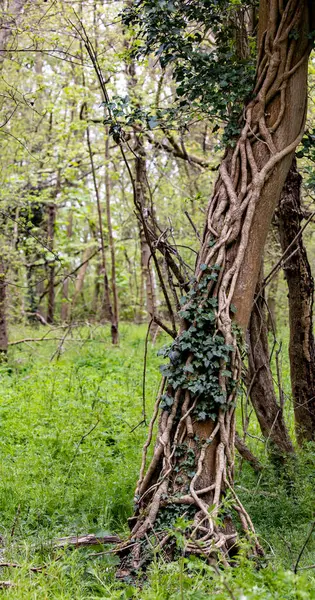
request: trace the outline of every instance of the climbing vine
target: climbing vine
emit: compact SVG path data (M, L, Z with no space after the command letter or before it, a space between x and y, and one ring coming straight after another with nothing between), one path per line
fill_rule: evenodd
M265 239L281 190L280 178L286 176L291 157L303 136L306 106L306 82L307 62L310 46L305 24L308 3L292 0L280 4L275 0L265 6L268 18L262 27L255 85L239 122L240 136L229 146L221 163L213 194L209 202L203 239L190 291L182 301L179 336L162 354L169 360L162 368L163 379L150 424L135 496L136 511L132 521L130 562L135 569L143 564L142 546L150 535L156 532L155 525L167 511L181 504L184 515L187 508L193 513L193 523L186 535L185 552L211 556L219 552L224 563L237 541L237 534L229 518L218 518L228 492L231 508L238 514L243 530L253 539L257 554L261 551L251 519L237 495L233 486L234 476L235 409L242 366L239 337L234 321L234 302L237 297L237 320L244 328L248 322ZM287 92L298 76L299 110L287 103ZM166 548L170 538L170 533L162 529L156 536L156 548ZM152 441L154 425L158 419L158 432L152 458L146 469L148 447ZM174 2L160 2L162 8L187 7L196 3ZM153 11L152 2L140 2L135 5L150 5Z
M192 412L192 416L201 421L216 418L219 410L227 410L227 399L235 385L230 368L230 353L234 351L234 346L225 343L224 337L216 331L216 312L218 305L217 297L208 297L208 288L210 283L217 281L220 268L216 264L209 268L205 265L200 265L205 274L200 282L192 281L195 285L181 300L183 307L179 314L185 323L185 328L170 347L163 348L159 354L169 359L169 363L161 366L161 372L166 378L173 392L180 388L189 392L192 398L196 400L196 406ZM162 395L160 407L167 410L174 404L174 397L166 392ZM219 380L219 373L227 380L226 390L222 390Z

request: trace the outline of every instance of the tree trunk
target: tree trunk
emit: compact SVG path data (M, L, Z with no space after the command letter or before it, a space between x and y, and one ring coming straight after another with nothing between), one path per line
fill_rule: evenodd
M277 329L276 306L276 301L277 293L279 278L279 274L277 274L272 280L269 286L268 295L267 301L268 309L267 323L268 331L276 334Z
M142 279L144 283L146 298L146 308L149 322L156 316L156 298L152 268L150 264L151 254L151 250L144 230L144 226L142 220L146 220L149 216L151 210L149 204L147 196L147 189L148 185L146 167L146 158L145 149L142 141L138 135L135 135L136 142L135 147L135 152L136 156L135 161L135 176L136 198L136 204L142 212L142 218L140 222L140 242ZM150 332L152 339L155 339L157 324L153 321L151 325Z
M67 323L69 319L70 307L69 296L68 298L69 292L69 279L70 278L66 277L63 282L62 289L62 295L61 316L61 320L63 323ZM73 217L71 209L68 216L67 233L67 237L70 241L72 236Z
M140 257L141 270L140 305L139 315L140 317L140 322L143 309L143 302L144 296L143 291L145 291L146 305L146 310L149 322L151 322L150 333L152 339L155 339L158 326L154 321L156 314L156 296L155 292L153 274L150 262L151 256L151 250L148 238L145 231L145 222L149 217L153 209L148 197L148 180L145 149L141 132L139 133L135 127L134 133L135 145L134 144L135 162L135 203L137 210L141 213L139 217ZM137 80L135 62L131 61L126 67L128 78L128 85L131 97L135 95L137 84ZM136 100L136 105L140 106L139 95ZM131 5L133 3L128 0L127 4Z
M87 141L90 160L92 172L93 182L97 204L98 221L99 227L101 246L101 269L104 283L102 304L101 305L101 320L108 318L111 324L111 336L113 344L118 344L119 340L118 329L118 324L116 321L112 306L110 294L110 290L107 269L107 264L105 250L103 226L102 209L99 188L97 182L93 156L91 144L89 127L87 127Z
M53 261L48 267L48 294L47 317L46 321L50 324L54 322L55 300L55 265ZM50 203L47 208L48 213L47 230L47 245L49 250L53 251L54 247L54 240L55 228L56 216L57 208L55 203Z
M180 313L180 332L167 354L170 362L162 368L165 380L155 407L146 444L135 497L136 513L130 522L132 545L120 571L124 574L145 564L152 543L174 555L175 544L168 531L180 514L194 523L186 529L185 552L212 556L219 552L224 562L231 546L235 548L237 534L229 518L225 517L223 527L217 521L225 491L230 490L233 508L238 515L244 530L254 532L253 524L233 488L234 466L235 407L242 365L240 353L240 332L247 328L267 234L295 149L303 134L307 95L307 59L309 51L308 4L305 0L288 0L283 11L276 0L261 0L257 76L253 98L245 108L241 134L234 147L228 149L221 164L213 195L208 206L204 234L193 283ZM156 443L151 461L145 473L146 454L160 406L161 410Z
M95 270L94 286L94 290L92 304L92 312L95 318L97 317L99 300L100 292L100 275L102 267L100 263L97 263Z
M0 263L0 360L6 355L8 347L7 322L6 317L6 277L4 261L1 258Z
M7 52L7 46L12 33L13 29L18 27L26 0L12 0L8 3L6 12L2 11L0 19L0 72L2 72L4 60L8 56ZM8 342L7 328L6 309L6 294L5 265L3 259L0 257L0 353L3 357L7 352Z
M290 336L289 349L291 383L293 399L297 440L301 444L305 441L315 440L315 348L313 330L313 313L314 283L306 251L300 231L301 227L301 222L304 216L301 206L301 183L302 179L296 168L296 161L294 160L284 187L277 212L281 246L283 254L285 253L283 268L288 287Z
M11 36L14 29L18 28L23 10L24 6L27 2L27 0L9 0L6 12L2 12L0 22L0 71L2 68L3 62L8 55L6 51L8 42Z
M89 263L90 258L94 255L95 249L94 247L87 247L84 251L82 257L82 264L78 271L75 283L75 288L71 304L71 314L73 309L80 294L82 293L84 281Z
M268 330L266 314L266 302L264 296L264 291L260 292L262 281L262 277L258 281L256 299L251 314L250 322L248 330L248 389L250 394L250 398L253 406L263 435L266 439L271 451L272 455L282 455L283 457L294 452L292 443L289 436L284 419L283 410L283 406L278 403L274 388L272 372L271 371L268 344Z
M113 320L115 324L114 333L115 338L112 342L116 344L119 342L118 325L119 318L118 297L116 277L116 265L115 246L115 242L113 234L111 212L111 185L109 171L109 140L108 127L106 132L105 153L106 164L105 169L105 182L106 204L107 225L109 245L111 258L111 285L113 300Z

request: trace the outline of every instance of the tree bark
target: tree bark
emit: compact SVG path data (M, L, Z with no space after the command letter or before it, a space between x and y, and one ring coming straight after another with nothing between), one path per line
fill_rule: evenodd
M84 281L89 263L90 258L94 255L95 249L94 247L87 247L84 251L82 257L82 265L78 271L75 283L75 288L73 296L71 303L71 314L76 304L76 302L80 294L82 293Z
M7 55L7 45L10 38L12 34L12 30L18 27L20 22L24 6L27 2L27 0L10 0L8 3L7 10L6 12L2 12L0 22L0 70L2 69L2 65Z
M62 294L61 317L61 321L65 323L69 321L70 308L70 304L68 294L69 296L69 279L70 278L66 277L62 285ZM68 215L67 234L67 238L70 240L72 236L73 217L71 209Z
M107 223L109 246L111 258L111 285L113 301L113 318L115 325L114 332L115 338L113 341L116 345L119 341L118 327L119 317L118 297L116 275L116 265L115 242L113 233L111 213L111 184L109 172L109 135L107 129L106 133L105 150L106 167L105 165L105 183L106 205L106 209Z
M272 372L271 371L268 342L268 330L266 314L266 302L264 296L264 292L260 290L262 282L262 276L257 284L257 295L252 310L248 332L248 388L251 400L263 435L266 439L272 455L282 455L283 457L294 452L293 446L285 424L282 405L278 403L274 388Z
M5 265L3 259L0 259L0 358L6 355L8 347L7 321L6 318L6 280Z
M146 296L146 308L149 321L155 316L156 306L155 292L153 282L153 276L150 264L151 252L144 230L143 224L140 222L140 237L141 265L142 277L144 284ZM137 135L136 137L135 152L137 156L135 160L136 164L135 173L135 178L137 199L137 203L141 209L144 218L146 218L150 210L146 192L147 186L146 159L145 150L142 142ZM156 325L152 323L151 330L151 337L155 336L153 330Z
M313 316L314 282L303 239L299 234L304 216L301 204L301 183L302 179L296 168L296 162L294 159L282 193L277 213L281 246L284 257L284 263L283 268L288 288L290 336L289 349L291 384L294 408L297 441L301 444L305 441L315 440L315 347L313 331Z
M115 317L112 306L108 276L107 267L104 239L102 209L99 188L97 182L93 156L91 144L89 127L87 127L87 142L91 166L92 172L93 182L97 204L97 209L101 248L101 273L103 277L104 286L103 291L103 297L101 307L101 320L108 318L111 324L111 336L113 344L118 344L119 340L118 329L118 324Z
M276 0L261 0L257 76L253 98L245 108L241 133L233 148L228 149L221 164L213 195L208 206L204 234L193 283L181 312L180 332L168 353L169 363L163 367L167 391L158 398L145 447L135 498L137 509L131 524L132 548L121 571L139 568L147 559L147 537L154 532L151 542L173 553L174 547L167 532L180 513L194 523L187 531L185 552L212 556L219 552L224 563L231 546L235 547L237 535L229 520L225 519L223 528L218 525L217 519L226 490L230 490L234 508L245 532L254 531L252 522L233 488L234 468L235 408L242 365L238 330L245 333L250 316L267 233L289 169L295 149L303 134L307 99L307 60L309 52L309 5L307 1L288 0L283 11ZM157 438L151 462L145 472L147 448L152 438L153 425L161 405ZM261 550L256 542L256 552Z
M53 261L48 267L48 293L47 316L47 322L51 324L54 322L55 300L55 265ZM50 203L47 207L47 245L49 250L53 251L54 247L55 225L57 208L55 203Z
M7 46L12 33L13 28L18 26L26 0L11 0L8 4L6 13L3 11L0 18L0 72L2 72L4 61L7 55ZM5 265L3 258L0 258L0 354L5 355L7 352L8 341L6 311L6 294Z

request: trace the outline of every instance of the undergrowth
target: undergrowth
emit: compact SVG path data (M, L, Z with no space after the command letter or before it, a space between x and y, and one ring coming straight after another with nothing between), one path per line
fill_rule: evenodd
M118 348L111 347L109 329L101 327L83 327L74 331L66 340L60 357L51 359L58 345L57 341L23 344L11 347L7 364L0 365L0 508L1 562L16 562L21 568L1 567L0 580L10 580L15 586L1 591L0 595L16 600L39 599L77 600L98 598L119 599L132 598L144 600L206 599L302 599L315 598L315 577L312 569L293 571L300 550L308 534L314 515L315 446L310 445L285 467L269 462L266 444L252 437L246 440L263 465L263 471L257 476L247 464L238 461L236 472L236 490L253 520L266 554L259 564L251 562L247 547L243 548L233 568L224 570L184 556L174 563L165 563L162 556L155 555L143 586L136 587L127 581L123 583L115 581L116 558L103 547L58 550L53 548L53 540L61 536L91 533L102 536L111 531L125 536L127 518L132 512L132 501L146 429L142 421L142 379L145 326L123 325L121 329L121 342ZM147 411L149 415L157 391L160 359L156 350L167 341L162 335L155 348L149 343L146 383ZM315 544L311 536L299 564L302 569L315 563ZM14 331L15 339L41 336L46 330L19 329ZM251 435L261 437L253 416L250 427ZM48 565L42 572L32 573L30 567ZM176 534L180 549L180 526Z

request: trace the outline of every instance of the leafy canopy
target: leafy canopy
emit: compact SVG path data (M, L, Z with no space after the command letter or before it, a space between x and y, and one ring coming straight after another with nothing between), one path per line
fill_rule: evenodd
M192 120L199 116L218 119L225 124L225 135L229 137L237 133L239 119L244 101L250 96L253 86L255 71L255 46L254 39L248 35L247 29L249 10L252 3L232 0L139 0L129 5L123 13L123 21L125 25L131 27L134 35L134 42L131 48L131 58L138 58L154 52L163 70L170 68L176 87L176 114ZM157 111L157 116L165 118L165 113Z

